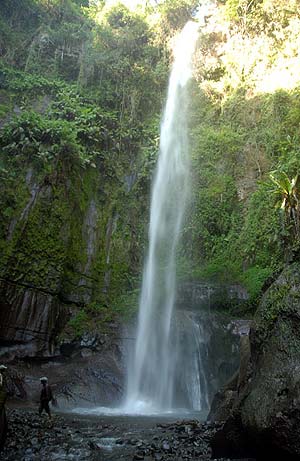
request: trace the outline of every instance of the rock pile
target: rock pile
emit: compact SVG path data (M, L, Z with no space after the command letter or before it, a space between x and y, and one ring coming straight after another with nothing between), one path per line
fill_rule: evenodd
M218 423L203 423L196 421L159 422L153 418L137 417L93 417L79 416L72 414L55 414L52 423L45 417L39 417L36 411L25 409L8 409L9 431L7 442L4 450L1 454L1 461L86 461L103 461L107 460L116 461L124 460L129 461L166 461L211 460L210 440L220 427Z
M180 421L170 424L158 424L156 428L160 429L158 433L153 436L150 440L135 442L136 450L133 460L137 460L174 461L211 459L211 452L209 442L219 426L217 423L211 424L205 424L194 420L190 421Z

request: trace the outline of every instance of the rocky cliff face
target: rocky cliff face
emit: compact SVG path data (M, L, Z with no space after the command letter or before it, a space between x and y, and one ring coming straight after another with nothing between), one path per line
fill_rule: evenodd
M6 192L14 196L15 202L2 223L3 233L0 237L0 346L11 347L10 358L32 356L48 356L57 354L57 338L64 328L69 318L76 316L79 310L94 304L102 308L105 315L105 306L112 302L128 285L128 274L135 272L139 263L140 253L136 251L132 252L132 245L136 246L140 235L136 225L144 226L134 220L137 203L134 193L126 192L126 183L117 186L102 176L101 171L92 168L68 173L68 177L58 177L61 173L59 167L50 175L40 174L35 168L21 170L17 183L13 183L15 189ZM108 192L99 187L99 183L108 188ZM110 187L115 188L112 196L110 196Z
M195 280L186 282L180 284L178 291L176 303L177 302L178 307L187 305L207 309L218 310L224 306L233 305L241 305L249 300L249 295L246 289L241 284L229 284L215 283L208 281L199 281Z
M300 373L299 364L300 342L300 306L299 302L300 268L299 263L295 263L286 268L264 295L258 308L250 335L250 352L234 388L235 395L227 408L229 416L222 430L217 434L213 443L215 457L220 456L233 456L249 454L263 456L280 456L285 459L299 459L300 453ZM214 415L215 419L220 417L218 410Z
M180 368L181 374L192 374L186 380L187 384L193 382L193 376L195 364L192 364L192 371L187 358L189 349L190 341L196 341L198 345L198 352L200 359L200 383L202 407L208 411L214 395L221 386L225 385L234 372L238 371L239 363L241 338L248 337L250 321L245 319L232 318L221 309L226 305L241 305L247 301L248 293L242 286L199 281L194 280L179 284L176 301L178 333L187 355L180 358L182 364Z
M95 302L99 306L109 306L128 286L128 274L133 274L138 269L141 253L138 247L144 225L143 219L145 207L144 203L136 197L136 191L129 190L125 177L132 172L126 162L113 164L121 178L108 176L101 163L85 168L76 166L76 159L72 159L71 165L66 157L47 168L36 165L30 158L13 167L9 164L10 158L3 156L7 166L1 186L0 263L0 345L6 347L0 351L8 358L32 356L47 356L56 354L57 336L61 333L70 317ZM138 209L141 219L137 222L136 215Z
M3 281L0 285L1 308L0 311L0 331L1 345L6 346L1 348L0 356L8 360L16 357L29 356L50 356L54 354L55 342L58 335L66 323L69 316L69 311L67 306L65 305L54 295L28 287L21 286L10 281Z
M239 367L240 336L245 329L248 330L249 321L234 320L223 314L216 311L209 311L202 309L195 310L182 310L176 313L176 319L178 331L178 336L183 346L181 353L178 358L181 377L185 376L184 385L184 394L189 395L192 391L200 393L201 407L203 414L207 414L214 395L220 387L226 383L231 376ZM199 383L195 378L198 363ZM194 359L198 356L198 360Z
M38 401L39 391L39 377L44 374L49 378L61 408L108 406L114 406L121 402L125 391L128 356L134 352L135 324L134 319L126 325L119 322L107 322L104 328L83 333L76 340L68 328L64 328L64 335L49 338L49 331L58 332L54 329L66 322L58 317L52 319L51 314L54 305L49 304L49 309L44 309L44 319L38 314L39 310L34 312L32 303L35 294L28 298L28 305L23 305L24 317L20 321L33 323L40 321L45 323L36 323L37 332L31 332L29 326L20 332L15 329L7 332L3 326L3 336L11 334L11 341L3 342L0 358L9 364L8 380L11 393L14 397L33 402ZM202 304L191 303L191 298L187 297L185 302L178 309L176 320L180 342L184 344L182 355L178 359L180 364L178 376L177 391L183 406L189 406L190 400L194 401L194 392L201 393L201 406L203 413L207 411L213 395L221 384L227 381L233 371L237 370L239 359L239 338L248 328L248 321L233 320L215 310L201 309ZM45 293L45 299L57 300L57 306L67 310L73 306L64 304L53 296ZM195 358L201 367L198 385L199 389L195 387ZM18 289L12 286L12 303L16 302L13 295ZM49 344L56 344L50 351L43 348ZM14 308L9 311L11 316L18 311ZM39 337L37 331L41 332Z
M115 323L111 323L108 327L106 333L85 333L77 340L65 340L61 343L56 355L49 357L30 357L20 360L15 360L9 364L9 372L11 393L16 397L30 401L37 401L39 394L39 378L42 374L47 376L52 384L61 409L78 407L113 406L119 405L125 394L128 358L134 352L135 334L135 326L133 322L126 326ZM238 323L216 313L212 314L205 312L179 311L176 319L180 323L178 332L180 339L185 345L178 359L180 365L176 385L176 391L183 406L188 408L193 398L193 392L201 393L201 406L203 416L207 411L212 397L217 388L226 382L233 371L238 368L239 358L239 345L240 329ZM196 376L195 369L195 356L197 352L201 367L198 385L199 389L194 389ZM197 338L192 337L197 334Z
M119 325L112 323L106 333L90 334L86 333L80 339L62 343L58 354L47 358L37 357L24 360L15 360L8 365L8 370L6 374L7 384L10 395L16 399L26 401L38 405L41 387L39 377L47 375L60 409L64 410L76 407L112 406L120 402L124 394L124 388L126 380L124 369L126 361L126 348L124 344L123 332Z

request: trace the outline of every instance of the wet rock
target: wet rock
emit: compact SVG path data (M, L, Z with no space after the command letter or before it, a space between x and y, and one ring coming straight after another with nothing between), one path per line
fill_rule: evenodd
M139 426L132 425L132 420L123 419L117 424L105 424L106 418L99 423L95 423L95 419L76 417L54 415L53 428L49 423L47 417L41 418L34 412L30 410L8 410L10 428L7 444L2 454L1 461L49 461L109 461L118 461L122 460L127 461L139 460L150 461L200 461L208 461L211 457L209 445L209 433L211 437L220 425L214 423L210 425L201 424L197 421L187 423L195 431L200 431L200 435L196 442L200 444L197 448L194 443L196 441L188 437L181 441L178 436L183 434L188 435L184 431L185 422L180 422L169 424L164 424L163 433L161 428L155 427L143 426L143 420ZM206 436L202 437L205 432Z
M144 460L144 456L145 455L141 454L138 453L134 455L133 460Z
M216 394L213 400L210 411L208 416L208 420L217 421L225 421L229 416L235 400L237 397L237 388L238 378L239 372L236 372L233 376Z
M98 334L84 333L82 337L81 336L80 345L81 347L90 348L92 349L96 347L98 342Z
M65 450L61 449L59 449L59 450L53 453L52 453L51 457L52 455L52 460L54 461L65 460L67 458L67 454Z
M89 441L89 446L91 450L98 450L102 448L98 446L100 445L98 444L93 441Z
M69 308L62 304L54 294L44 292L34 288L17 287L15 283L3 280L0 284L0 340L16 345L7 349L7 357L10 361L15 357L31 356L42 355L46 356L53 355L54 349L53 339L57 333L61 331L67 321L69 313ZM5 357L6 348L0 352ZM36 335L37 330L40 334Z
M129 445L136 445L137 441L138 440L133 439L129 439L125 442Z
M164 440L162 444L162 449L167 452L171 451L171 448L169 443L167 443L169 442Z

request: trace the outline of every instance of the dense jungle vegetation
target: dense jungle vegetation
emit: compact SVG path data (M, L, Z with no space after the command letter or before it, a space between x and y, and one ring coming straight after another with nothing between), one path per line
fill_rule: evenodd
M202 1L168 0L144 2L133 10L121 2L112 4L103 0L1 0L0 16L0 276L2 280L56 294L64 302L74 305L74 315L69 324L78 332L93 318L110 319L118 312L127 312L136 297L146 242L151 178L157 158L160 116L165 99L168 75L172 59L172 39L188 20L198 16ZM296 0L221 0L208 8L199 38L195 58L194 79L190 86L190 145L192 157L192 182L191 201L179 254L179 276L183 279L205 279L245 285L250 294L250 308L254 307L264 285L275 276L285 263L298 257L300 232L299 212L300 112L300 17Z

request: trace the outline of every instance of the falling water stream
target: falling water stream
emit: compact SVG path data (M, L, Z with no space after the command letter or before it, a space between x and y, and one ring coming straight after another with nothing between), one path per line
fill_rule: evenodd
M198 23L188 22L178 37L174 51L174 62L170 77L166 105L161 127L159 158L152 193L149 233L149 248L144 270L139 312L138 330L134 357L128 375L128 389L125 407L129 412L146 413L170 411L174 408L176 374L179 344L175 333L173 313L176 293L176 251L189 194L189 164L187 130L187 85L192 73L192 58L198 33Z
M174 51L174 62L170 77L166 105L161 125L159 157L152 192L149 233L149 247L144 269L135 349L128 370L127 394L123 406L116 408L75 409L82 413L147 415L197 411L207 411L209 406L206 371L203 366L203 358L207 351L203 328L191 311L174 312L176 297L176 252L189 195L190 170L189 165L189 146L187 132L188 83L192 75L192 59L198 34L199 25L194 22L188 22L178 37Z

